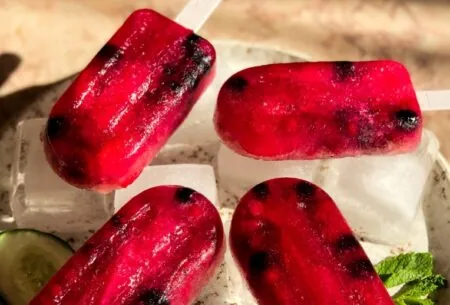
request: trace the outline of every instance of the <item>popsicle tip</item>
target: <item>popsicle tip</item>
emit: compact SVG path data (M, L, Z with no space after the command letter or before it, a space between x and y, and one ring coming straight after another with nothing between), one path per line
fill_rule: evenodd
M238 74L235 74L229 78L224 84L224 85L222 86L227 87L237 92L243 92L248 85L249 84L247 80L243 77Z
M152 9L148 8L143 8L133 11L130 15L130 16L137 17L142 15L155 14L161 15L160 13Z

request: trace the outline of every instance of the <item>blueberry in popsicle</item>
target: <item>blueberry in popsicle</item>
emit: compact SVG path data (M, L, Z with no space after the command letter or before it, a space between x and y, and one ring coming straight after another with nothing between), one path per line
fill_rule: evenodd
M394 304L367 256L331 198L320 188L304 180L293 178L276 178L262 183L254 187L240 200L232 219L230 234L230 248L250 289L260 305L312 305L381 305Z
M215 128L225 144L240 154L257 159L275 160L298 159L316 159L364 155L397 154L413 151L420 143L422 127L422 113L408 72L402 64L388 60L361 62L321 62L274 64L250 68L237 73L227 80L219 94L215 115Z
M207 41L186 28L152 10L143 9L133 12L121 27L98 53L56 103L51 111L43 137L47 159L55 172L63 179L74 186L104 192L127 186L138 177L143 168L150 162L171 135L183 121L213 77L216 57L214 47Z
M206 197L188 188L177 186L158 186L147 190L134 197L109 220L100 230L96 232L52 278L36 297L31 301L30 305L139 305L143 304L162 305L183 305L190 304L211 277L223 259L225 245L223 227L218 211Z

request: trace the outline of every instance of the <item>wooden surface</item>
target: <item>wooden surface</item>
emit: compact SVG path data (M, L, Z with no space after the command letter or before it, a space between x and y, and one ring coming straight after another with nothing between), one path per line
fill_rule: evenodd
M390 58L399 60L406 64L410 71L417 89L450 88L450 1L438 0L246 0L225 0L200 33L210 39L227 39L240 40L308 54L312 60L348 60ZM21 89L58 80L83 68L99 48L134 9L145 7L153 8L173 18L186 1L181 0L0 0L0 55L0 96ZM447 136L450 132L450 112L426 113L426 127L438 134L445 157L450 158L450 144ZM15 71L7 80L4 76L8 70L12 70L16 66Z

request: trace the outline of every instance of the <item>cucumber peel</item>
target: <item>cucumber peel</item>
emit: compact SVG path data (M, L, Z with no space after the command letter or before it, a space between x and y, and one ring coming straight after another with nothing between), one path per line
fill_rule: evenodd
M73 255L74 250L63 240L53 235L29 229L18 229L14 230L0 232L0 305L2 305L2 298L7 305L26 305L43 287L48 281L62 266Z

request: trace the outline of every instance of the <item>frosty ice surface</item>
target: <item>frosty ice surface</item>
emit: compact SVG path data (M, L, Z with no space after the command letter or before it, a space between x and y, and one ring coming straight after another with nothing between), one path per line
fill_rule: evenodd
M174 165L165 165L149 166L145 168L140 176L130 185L124 189L116 190L114 197L114 205L115 211L119 210L122 206L132 198L143 191L151 187L163 185L179 185L191 188L201 193L215 205L217 206L217 192L216 181L213 168L209 165L189 164L176 164Z
M320 160L306 161L268 161L258 160L242 156L238 154L226 146L222 144L219 151L217 160L218 164L218 169L221 186L240 197L253 186L265 180L278 177L293 177L313 181L317 180L321 174L321 169L320 165L324 162Z
M110 205L109 196L88 191L78 189L66 183L53 172L46 160L40 136L47 119L33 119L20 122L18 126L16 150L12 171L12 178L13 188L11 198L11 208L18 227L29 227L47 231L57 231L61 233L71 233L98 229L112 214L112 209Z
M423 190L439 149L438 141L432 132L425 130L422 137L422 141L419 148L412 153L390 156L367 156L329 160L324 182L320 184L330 195L335 201L356 233L374 241L390 244L404 243L408 237L409 230L418 210Z

